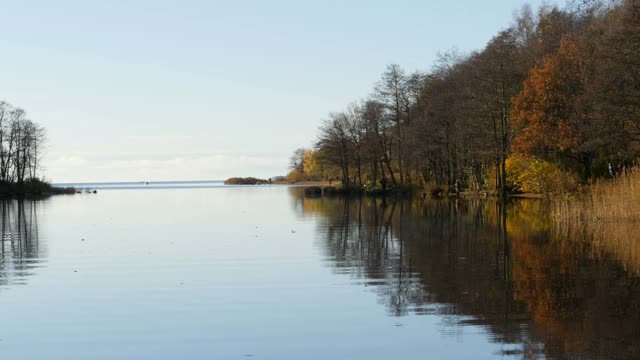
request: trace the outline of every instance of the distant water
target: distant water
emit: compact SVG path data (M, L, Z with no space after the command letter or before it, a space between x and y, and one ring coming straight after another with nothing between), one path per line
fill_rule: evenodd
M44 199L0 202L2 242L0 251L0 352L3 359L512 359L640 359L640 279L615 256L597 251L584 240L553 238L544 202L527 200L504 205L488 200L445 200L348 198L305 198L300 188L277 186L225 187L219 182L206 182L208 186L191 183L175 186L155 184L166 191L143 191L147 184L91 184L91 188L113 190Z
M209 180L207 181L160 181L138 182L105 182L83 183L56 183L51 185L58 187L73 187L82 190L123 190L146 189L175 189L208 188L231 187L246 187L246 185L224 185L224 180Z

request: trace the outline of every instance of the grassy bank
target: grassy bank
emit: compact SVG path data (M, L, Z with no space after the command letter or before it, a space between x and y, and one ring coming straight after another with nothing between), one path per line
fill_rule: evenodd
M604 179L598 181L579 194L556 199L553 212L555 233L563 238L574 239L582 239L586 237L593 246L593 251L612 254L621 259L627 268L632 271L640 274L640 169L632 168L624 172L613 179Z
M21 183L7 182L0 182L0 197L6 198L10 197L31 196L41 196L61 194L75 194L77 189L69 187L64 188L51 186L49 183L38 179L30 179Z

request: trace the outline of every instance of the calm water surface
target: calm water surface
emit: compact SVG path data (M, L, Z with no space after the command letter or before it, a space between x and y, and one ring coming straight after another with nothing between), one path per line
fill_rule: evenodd
M492 201L439 201L324 198L305 198L298 187L225 187L217 184L164 184L152 190L130 186L103 185L97 194L59 196L37 201L2 201L2 244L0 251L0 354L3 359L420 359L632 359L640 357L640 281L628 265L578 239L562 240L552 234L544 204L537 201L516 202L505 207Z

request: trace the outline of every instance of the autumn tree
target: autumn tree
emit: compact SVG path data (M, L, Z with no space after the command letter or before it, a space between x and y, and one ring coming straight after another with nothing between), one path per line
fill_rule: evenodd
M589 137L593 135L594 125L588 115L581 111L580 102L584 89L583 75L584 71L583 63L578 56L578 46L573 38L563 38L558 52L547 56L531 70L522 90L513 100L512 118L517 130L513 143L514 150L521 153L553 158L564 155L582 162L585 178L591 177L591 162L596 154Z
M580 0L563 9L545 4L536 11L528 6L523 7L512 25L496 34L480 51L463 54L452 51L442 53L429 71L408 74L397 64L388 65L369 98L332 115L323 125L315 151L320 163L338 168L346 183L361 185L367 180L390 179L393 186L410 183L455 189L499 189L503 194L507 189L507 160L516 152L548 162L563 171L582 171L586 179L592 176L591 167L602 173L602 164L614 157L636 157L640 152L640 39L640 0Z

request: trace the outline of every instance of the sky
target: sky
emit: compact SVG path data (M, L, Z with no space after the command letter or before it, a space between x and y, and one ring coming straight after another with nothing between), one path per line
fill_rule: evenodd
M29 118L46 128L47 138L43 172L46 179L55 182L214 180L237 176L268 177L287 174L288 158L295 148L312 146L321 121L332 111L340 111L350 103L368 96L388 63L400 64L406 71L429 70L440 52L455 49L463 53L481 49L498 31L511 25L515 14L526 2L537 8L543 1L491 0L430 1L426 0L225 1L97 0L18 1L0 0L0 99L26 110Z

